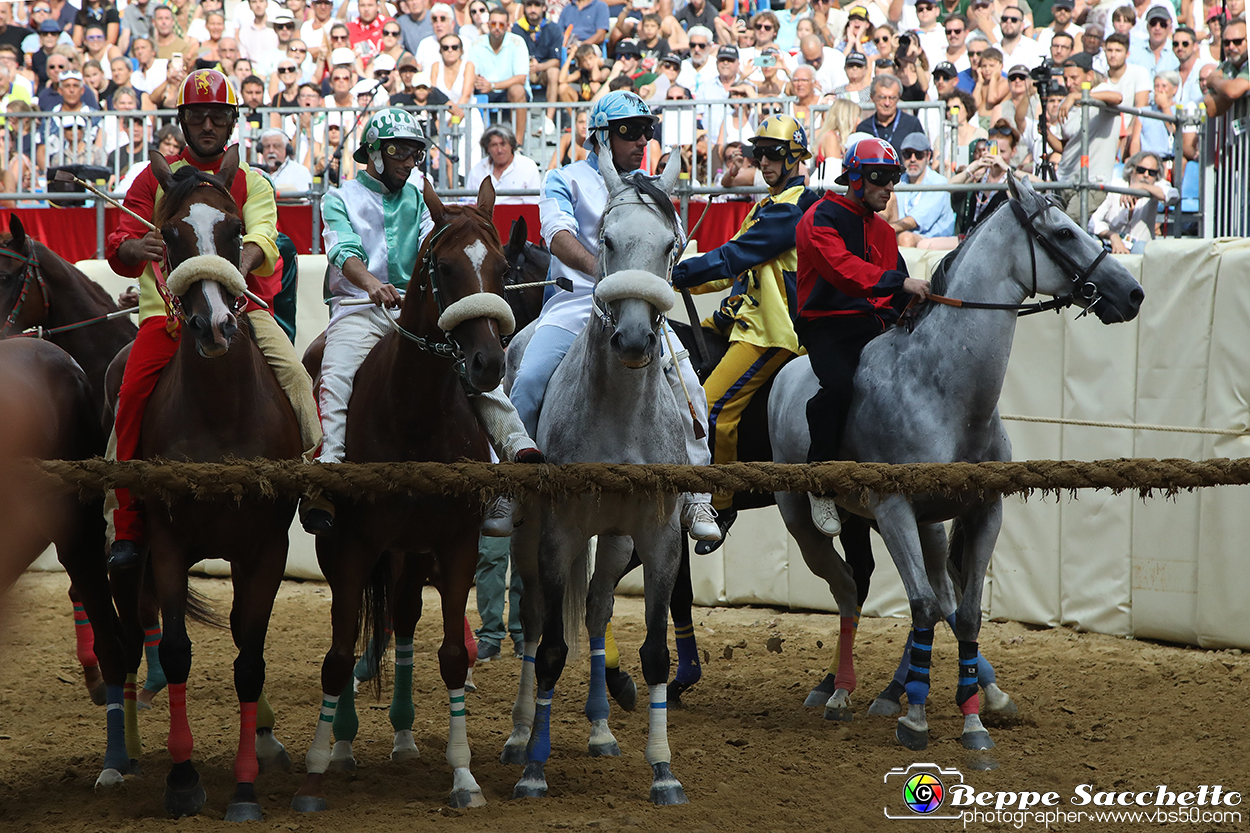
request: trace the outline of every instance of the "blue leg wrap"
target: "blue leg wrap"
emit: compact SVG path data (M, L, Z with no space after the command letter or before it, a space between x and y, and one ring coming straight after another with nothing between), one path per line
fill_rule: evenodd
M124 773L128 770L130 757L127 751L125 734L124 689L123 685L108 685L106 689L106 750L104 758L104 768L117 770Z
M978 684L983 686L996 683L996 674L993 667L988 660L982 656L978 656ZM951 613L946 620L954 633L955 621L955 613Z
M701 666L698 654L698 650L692 622L680 623L675 622L674 627L676 639L677 655L677 667L674 682L687 687L696 684L701 678Z
M589 688L585 709L586 718L591 721L608 719L610 711L609 703L607 698L605 641L605 637L591 637L590 642L591 662Z
M143 685L144 689L151 692L158 692L166 687L167 681L159 657L159 645L163 629L158 624L155 628L145 629L145 637L144 650L147 667L146 679Z
M554 690L538 691L537 695L533 729L528 749L528 760L541 762L545 763L550 754L550 728L551 704Z
M978 642L962 641L959 644L959 677L956 695L956 703L962 707L969 699L978 697Z
M894 675L893 679L900 686L904 686L907 679L910 662L910 656L913 644L913 634L909 632L901 659Z
M926 704L930 686L930 675L931 655L934 633L933 629L913 629L912 646L910 652L910 665L905 686L909 704Z

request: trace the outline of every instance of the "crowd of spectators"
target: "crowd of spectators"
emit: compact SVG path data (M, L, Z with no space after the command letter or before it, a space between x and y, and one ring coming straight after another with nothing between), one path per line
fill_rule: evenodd
M48 119L9 118L3 130L5 192L36 187L58 165L91 165L106 169L111 187L123 189L152 146L181 142L172 119L145 112L173 108L181 81L196 67L217 66L236 82L244 107L239 136L250 162L267 169L288 195L305 191L314 180L350 174L355 127L363 108L391 105L412 109L435 142L426 171L445 187L472 187L487 175L500 187L532 187L539 171L584 157L585 119L568 106L623 88L635 90L664 114L646 165L654 171L673 147L700 184L750 184L756 176L740 147L766 115L785 109L810 128L813 184L834 180L850 132L867 132L889 141L908 161L910 181L986 181L1052 161L1061 180L1076 180L1081 156L1081 86L1099 101L1175 113L1205 105L1210 115L1222 113L1248 90L1243 0L1115 0L1093 5L1084 0L627 0L454 0L450 4L425 0L203 0L82 0L0 0L0 104L6 113L47 112ZM1093 108L1088 121L1089 175L1096 182L1137 182L1143 167L1165 181L1175 148L1174 125ZM901 236L948 238L947 217L931 218L935 200L908 199L893 216ZM987 200L960 197L950 207L959 226L978 215ZM1182 136L1184 157L1197 158L1197 136ZM908 109L919 101L944 102L939 109ZM525 101L545 103L547 108L515 108ZM1126 165L1139 157L1159 163Z

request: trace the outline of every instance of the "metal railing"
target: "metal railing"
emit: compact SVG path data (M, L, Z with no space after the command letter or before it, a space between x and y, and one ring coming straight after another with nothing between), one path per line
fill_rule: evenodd
M176 123L176 110L68 113L7 113L0 140L6 172L23 174L5 178L14 189L0 188L0 201L12 201L19 207L71 202L97 207L97 250L103 253L103 204L88 195L48 193L47 168L100 160L99 152L84 152L84 144L108 149L120 144L138 117L145 123L133 144L133 158L145 160L154 145L157 126ZM1250 108L1244 100L1211 132L1201 111L1173 116L1152 110L1102 104L1085 93L1082 98L1081 166L1077 180L1043 186L1079 191L1082 223L1088 222L1088 193L1099 190L1140 195L1144 192L1093 181L1088 166L1090 108L1095 107L1175 124L1176 187L1180 190L1183 173L1183 127L1197 124L1200 134L1203 207L1203 234L1250 234L1243 176L1250 157ZM479 139L486 125L525 110L525 132L518 135L519 147L545 171L564 134L574 137L577 114L592 107L592 102L470 103L458 108L447 105L412 108L429 132L432 146L422 168L442 198L472 198L477 191L465 187L472 169L483 157ZM683 153L685 171L675 194L683 220L688 222L690 200L754 197L767 191L763 186L722 187L723 162L718 149L719 125L728 123L727 138L747 138L766 109L794 113L797 101L788 97L660 101L658 139ZM288 135L296 160L313 174L312 190L281 194L279 203L311 203L313 252L320 248L319 196L353 173L358 165L352 158L363 125L375 107L283 108L243 109L236 135L248 163L259 164L261 131L274 126ZM958 126L947 119L946 102L900 102L900 108L936 125L937 137L931 142L939 167L955 159L952 143ZM104 158L108 176L97 184L114 192L125 182L125 154ZM815 152L820 125L831 104L813 104L800 117ZM897 185L899 191L997 190L1003 184L973 183L966 185ZM499 196L538 197L537 189L499 189ZM21 161L34 150L33 167ZM660 158L648 159L650 169L658 169ZM1172 223L1173 233L1179 236L1181 223ZM571 139L567 157L575 158ZM76 119L88 119L86 129Z

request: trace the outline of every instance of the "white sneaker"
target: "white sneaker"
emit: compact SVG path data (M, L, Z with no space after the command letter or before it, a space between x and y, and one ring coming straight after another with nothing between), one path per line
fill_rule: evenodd
M841 531L841 524L837 505L832 497L809 494L811 506L811 518L815 526L824 534L830 537L837 537Z
M691 537L699 541L718 541L722 539L722 534L719 526L716 522L717 513L712 507L710 503L686 503L681 515L681 521L683 528L687 529Z
M513 531L514 500L507 496L499 496L491 503L485 514L481 528L481 533L487 537L509 537Z

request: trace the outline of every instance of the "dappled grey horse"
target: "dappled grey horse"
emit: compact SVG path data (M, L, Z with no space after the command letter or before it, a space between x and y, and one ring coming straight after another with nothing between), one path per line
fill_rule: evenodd
M862 351L841 458L884 463L1009 461L1010 443L997 410L1021 302L1039 293L1056 297L1040 307L1076 304L1108 324L1134 319L1144 298L1143 290L1122 265L1106 257L1101 245L1027 184L1008 178L1012 199L982 222L957 253L945 275L934 275L934 292L966 301L963 307L930 304L923 308L912 333L899 327L870 342ZM981 623L983 582L1002 520L1002 496L971 493L896 495L839 495L843 511L874 519L905 584L913 615L912 646L905 685L909 710L898 722L896 738L911 750L925 749L929 737L925 714L934 626L953 612L952 626L959 643L958 705L966 718L961 742L968 749L989 749L994 745L979 718L977 640ZM806 462L810 440L805 404L820 388L807 357L799 357L778 374L769 403L770 436L776 462ZM847 573L834 547L813 526L805 493L777 493L777 503L808 564L834 588ZM961 568L962 598L958 600L947 567L948 556ZM949 553L943 521L956 519Z
M647 636L639 652L650 695L650 732L645 756L652 768L651 801L660 805L686 803L685 793L670 769L666 711L670 659L667 644L668 606L680 562L679 496L584 494L526 501L524 522L513 534L513 558L524 582L523 620L526 646L512 734L502 755L505 762L526 764L514 797L546 796L545 762L550 752L551 696L570 652L566 634L576 649L583 619L590 636L591 678L585 712L590 724L590 755L621 754L607 722L609 711L605 683L604 633L612 614L614 588L636 546L644 568ZM548 383L536 439L550 462L687 463L686 426L690 418L676 399L664 368L672 353L662 318L676 297L665 277L682 243L678 220L667 195L680 169L676 153L659 179L639 173L618 176L608 149L600 158L610 197L601 222L598 279L593 299L595 311ZM526 340L521 336L509 348L509 366L514 370ZM590 568L588 542L599 535L593 574Z

